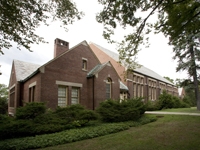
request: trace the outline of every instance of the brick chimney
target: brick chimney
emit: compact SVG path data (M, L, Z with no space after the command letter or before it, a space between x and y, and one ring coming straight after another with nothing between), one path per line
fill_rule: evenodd
M63 40L56 38L54 42L54 58L65 52L69 50L69 43Z

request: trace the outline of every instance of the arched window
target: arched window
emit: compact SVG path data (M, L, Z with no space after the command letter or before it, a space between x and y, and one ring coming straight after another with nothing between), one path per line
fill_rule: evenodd
M106 83L106 99L110 99L111 97L111 92L112 80L109 78L107 78Z

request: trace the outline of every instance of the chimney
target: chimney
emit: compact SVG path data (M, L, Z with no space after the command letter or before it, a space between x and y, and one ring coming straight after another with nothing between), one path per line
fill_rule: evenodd
M54 42L54 58L69 50L69 43L60 39L56 38Z

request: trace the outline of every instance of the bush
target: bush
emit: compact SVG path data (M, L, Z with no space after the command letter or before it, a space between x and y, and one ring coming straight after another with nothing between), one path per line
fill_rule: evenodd
M8 108L8 103L6 99L0 97L0 114L7 114Z
M16 113L16 119L34 119L35 117L45 113L46 109L45 105L44 103L32 102L30 103L25 103L27 104L23 107L17 108Z
M68 129L85 126L90 120L94 120L98 118L95 112L90 110L86 110L83 106L79 105L74 105L62 108L55 109L57 110L55 111L46 111L46 107L45 107L44 103L29 103L25 106L17 109L16 118L8 118L8 117L4 115L0 115L0 139L13 138L23 137L28 136L33 136L43 134L53 133L62 131Z
M167 93L168 92L164 91L163 92L159 97L159 99L153 102L152 101L148 101L147 106L147 110L151 111L154 110L168 109L173 108L185 108L190 106L188 104L181 100L177 97Z
M17 139L12 139L0 141L0 149L4 150L17 149L23 150L41 148L63 144L82 140L87 139L93 138L109 134L118 132L129 129L131 127L137 126L152 122L156 120L156 118L152 118L144 116L136 122L131 121L127 122L119 123L107 123L92 127L87 127L79 129L73 129L51 134L45 135L40 135L33 137L29 137Z
M98 118L96 113L94 111L90 110L86 110L82 105L78 104L74 105L73 105L61 108L62 107L58 107L54 113L56 114L56 116L67 121L69 124L70 122L72 126L82 126L86 124L87 123L92 120L96 120Z
M160 105L158 102L159 101L154 101L148 100L148 102L146 104L146 110L149 111L159 110L160 108L159 104Z
M142 113L143 115L145 111L145 106L141 100L141 98L136 98L138 99L131 99L123 101L121 103L118 101L111 100L107 100L101 103L100 104L96 111L100 114L102 121L107 122L121 122L131 120L135 120L141 117Z

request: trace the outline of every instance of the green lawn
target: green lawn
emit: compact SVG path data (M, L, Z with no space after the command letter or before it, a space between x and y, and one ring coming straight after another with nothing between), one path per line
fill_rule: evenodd
M193 107L189 108L178 108L168 109L164 109L160 111L169 112L180 112L193 113L200 113L200 111L197 110L197 107Z
M103 150L200 150L199 138L200 139L200 116L188 116L158 115L158 121L141 126L137 127L133 127L128 130L117 133L104 136L96 138L67 144L51 147L46 148L40 150L58 150L56 149L63 150Z

